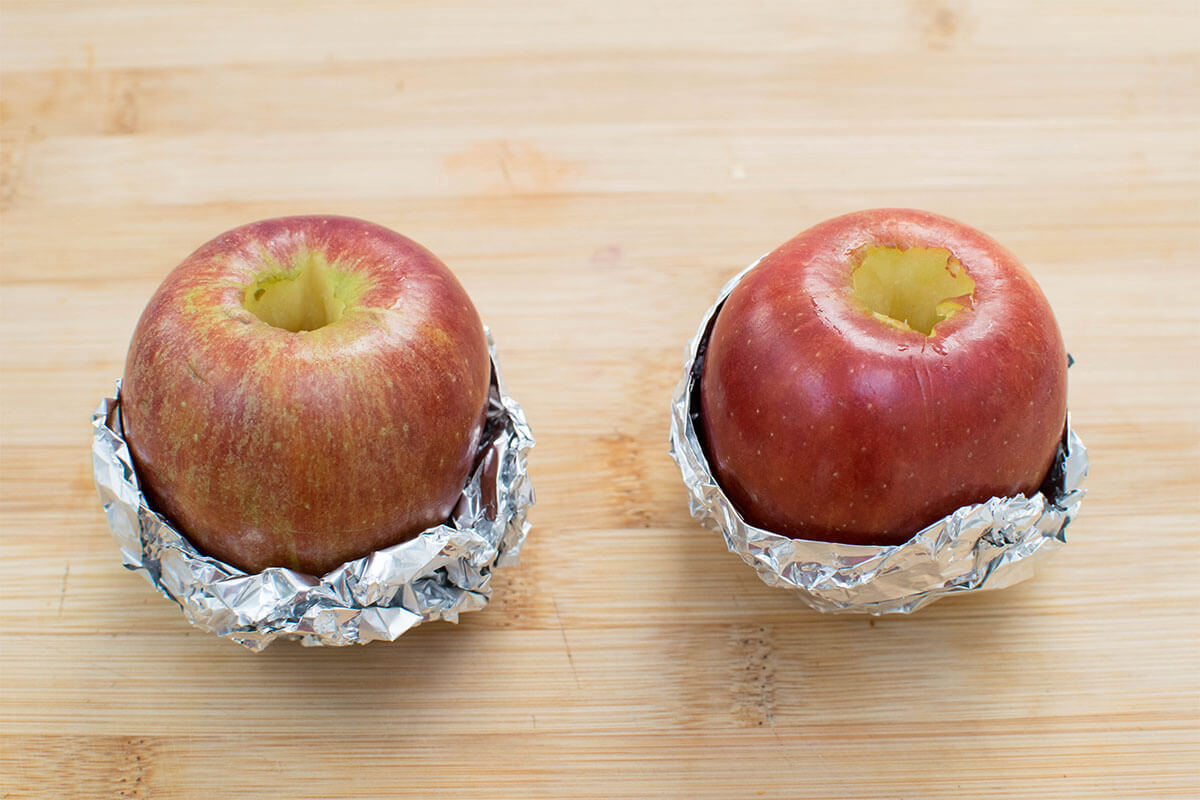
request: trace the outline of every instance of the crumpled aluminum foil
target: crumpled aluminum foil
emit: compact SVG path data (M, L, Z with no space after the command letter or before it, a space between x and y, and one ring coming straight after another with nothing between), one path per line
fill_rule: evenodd
M191 624L260 651L276 639L297 639L305 646L364 644L376 640L393 640L420 623L439 619L456 622L460 613L484 608L489 600L492 567L515 564L530 526L526 514L535 499L525 460L535 442L521 407L506 393L490 331L485 330L492 362L492 385L478 462L450 519L408 541L345 564L319 578L279 567L252 575L199 552L148 504L139 484L120 422L119 381L117 398L105 398L93 414L93 462L95 482L111 528L120 545L125 568L139 571L163 594L178 603Z
M690 513L704 526L722 534L729 550L751 565L766 584L795 591L804 602L822 612L910 613L946 595L1010 586L1031 576L1036 565L1063 546L1067 524L1075 517L1086 491L1081 487L1089 466L1086 450L1068 421L1056 462L1045 485L1053 496L991 498L983 503L967 506L928 526L903 545L879 547L791 539L748 524L718 485L695 431L699 412L698 387L707 343L716 315L738 282L757 264L757 260L727 283L705 316L688 348L683 375L673 399L669 450L679 467L688 490Z

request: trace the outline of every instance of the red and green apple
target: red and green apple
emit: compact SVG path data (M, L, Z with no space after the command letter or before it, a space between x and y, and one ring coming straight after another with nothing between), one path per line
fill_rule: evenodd
M167 276L143 312L132 339L120 393L124 431L147 499L202 551L250 573L275 565L319 575L353 559L407 539L448 518L472 467L483 425L490 378L490 359L481 320L463 287L440 260L416 242L378 225L345 217L311 216L265 220L234 229L203 245Z

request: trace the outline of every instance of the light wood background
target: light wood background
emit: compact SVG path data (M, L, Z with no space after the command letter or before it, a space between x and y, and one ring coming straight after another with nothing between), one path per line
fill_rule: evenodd
M423 797L466 794L501 798L1084 797L1200 796L1200 265L1200 9L1188 2L914 0L900 3L488 2L89 3L4 1L0 14L1 481L0 779L4 797ZM258 656L188 627L178 610L122 566L91 483L88 416L119 374L136 317L165 272L211 235L256 218L302 212L356 214L422 241L455 269L498 339L503 367L540 440L532 460L539 502L521 566L498 573L493 605L458 624L425 625L391 645L315 650L279 643ZM666 451L667 409L687 339L721 284L739 268L809 225L843 211L903 204L951 214L989 232L1020 255L1046 289L1074 357L1069 404L1092 457L1090 493L1063 552L1032 581L1010 590L943 601L911 618L823 617L766 585L688 517L684 491Z

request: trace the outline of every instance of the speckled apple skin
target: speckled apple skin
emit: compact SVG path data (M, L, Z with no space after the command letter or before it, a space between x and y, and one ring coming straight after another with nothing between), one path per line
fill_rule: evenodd
M930 213L904 209L878 209L844 215L815 226L768 254L732 291L714 324L703 368L700 399L708 457L723 490L751 524L795 538L877 545L902 544L920 529L964 505L999 496L1036 493L1050 469L1066 422L1067 358L1057 324L1041 289L1014 256L990 237L959 222ZM873 317L851 294L851 273L866 246L947 248L975 279L974 306L936 325L932 336L888 325Z
M202 551L250 573L278 565L320 576L344 562L407 539L448 517L467 478L480 438L490 377L490 359L480 318L463 288L442 261L411 239L374 224L350 218L309 216L267 220L237 228L206 243L170 273L149 302L134 332L121 388L122 421L142 486L154 508L164 514ZM311 331L294 333L263 322L243 307L244 291L273 261L286 264L305 251L323 253L330 266L363 275L369 288L339 321Z

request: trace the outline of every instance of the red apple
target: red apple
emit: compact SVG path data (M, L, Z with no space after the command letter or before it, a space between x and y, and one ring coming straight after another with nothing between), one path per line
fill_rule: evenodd
M250 573L276 565L320 575L343 563L404 540L447 519L471 470L481 432L490 381L490 358L480 318L465 291L445 265L418 243L380 226L351 218L310 216L266 220L232 230L205 244L168 275L142 314L131 343L121 389L122 423L143 489L151 503L202 551Z
M897 544L963 505L1038 490L1051 467L1065 425L1067 357L1053 314L1038 285L1012 254L985 234L948 218L915 210L879 209L845 215L814 226L763 258L730 293L712 328L700 386L702 428L713 473L730 499L752 525L795 538L877 545Z

